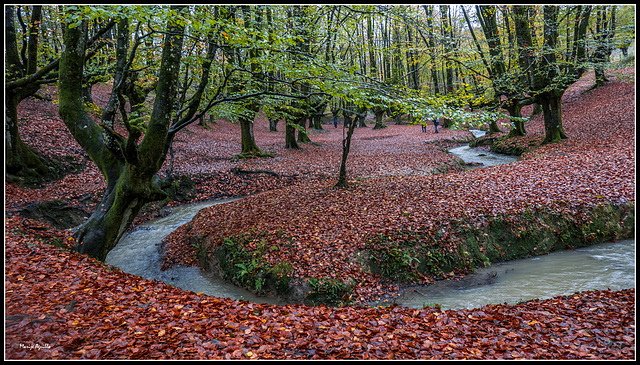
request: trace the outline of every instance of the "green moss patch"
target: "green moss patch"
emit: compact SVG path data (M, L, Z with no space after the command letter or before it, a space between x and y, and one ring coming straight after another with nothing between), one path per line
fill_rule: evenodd
M521 215L484 217L482 221L463 220L450 222L437 232L398 232L388 235L377 235L367 241L362 263L365 270L373 272L393 281L406 282L416 281L422 275L441 277L452 271L469 272L477 267L499 262L546 254L558 250L582 247L613 240L624 239L633 237L635 226L635 204L630 203L619 205L601 204L590 209L583 209L577 212L554 212L543 209L534 211L530 210Z

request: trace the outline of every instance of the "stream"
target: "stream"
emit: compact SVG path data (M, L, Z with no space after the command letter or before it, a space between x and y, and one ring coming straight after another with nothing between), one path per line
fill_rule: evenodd
M477 308L487 304L511 304L536 298L540 299L572 294L578 291L608 289L617 290L635 287L635 239L605 243L574 250L559 251L536 257L494 264L477 270L460 281L446 280L427 286L410 286L403 288L402 295L394 300L396 304L412 308L420 308L437 304L443 309ZM256 303L287 304L278 298L261 297L225 281L216 274L201 271L198 267L186 267L177 265L167 271L161 271L162 262L159 250L162 239L181 225L189 222L201 208L234 200L230 199L212 202L204 202L174 207L170 215L142 224L132 232L128 232L108 255L105 262L126 272L153 280L160 280L182 289L214 296L251 301Z
M395 300L398 305L414 308L437 304L443 309L468 309L480 307L487 304L512 304L533 299L546 299L561 295L569 295L579 291L608 289L617 290L635 288L635 239L624 240L624 241L604 243L577 249L552 252L546 255L494 264L477 270L460 281L452 280L444 280L428 286L420 286L406 287L402 297Z
M466 163L480 164L479 166L471 167L471 169L496 165L509 163L517 161L518 156L513 156L495 153L484 149L470 147L469 145L465 145L458 147L449 149L448 152L462 159ZM477 138L485 135L486 131L476 130L470 130L471 133Z
M121 240L107 255L105 263L118 267L125 272L153 280L159 280L181 289L213 296L251 301L259 303L280 304L287 304L275 298L259 297L249 291L227 282L216 274L202 271L199 267L182 266L176 265L170 269L162 271L162 259L160 251L160 246L163 239L179 227L191 221L201 209L217 204L221 204L240 199L238 198L196 203L173 207L171 213L167 216L143 223L133 231L125 233Z
M394 301L399 305L414 308L437 304L443 309L477 308L487 304L515 303L536 298L540 299L572 294L578 291L608 289L617 290L635 287L635 239L606 243L569 251L560 251L541 256L495 264L478 270L460 281L441 281L429 286L411 286L403 288L401 296ZM184 290L220 297L272 304L287 304L277 298L259 297L251 292L227 282L215 274L201 271L199 267L177 266L162 272L162 259L159 251L162 240L180 226L192 220L199 210L209 206L237 200L237 198L190 204L172 208L172 213L165 217L143 223L133 231L126 233L117 245L107 256L105 263L118 267L125 272L153 280L160 280ZM495 154L488 151L464 146L448 150L467 162L483 163L482 167L515 161L518 157ZM483 131L472 132L477 138Z

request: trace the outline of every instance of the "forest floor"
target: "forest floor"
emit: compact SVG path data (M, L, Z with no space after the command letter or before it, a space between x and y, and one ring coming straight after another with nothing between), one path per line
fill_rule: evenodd
M284 132L269 132L266 120L259 118L254 126L257 143L266 152L275 153L275 158L240 160L231 158L240 150L240 130L238 125L221 120L209 130L193 125L176 138L173 174L191 176L195 189L168 204L246 195L242 202L224 204L200 212L191 227L209 235L213 229L227 235L246 233L247 227L282 234L306 244L288 258L299 276L354 277L362 283L354 292L356 305L341 307L257 304L197 294L131 275L87 257L51 245L63 246L70 240L71 230L53 227L54 221L29 216L26 211L36 203L60 199L71 207L93 211L104 188L104 179L63 126L54 103L30 98L20 104L21 136L40 154L57 159L62 166L76 166L74 172L41 187L28 188L5 182L5 359L195 359L199 358L322 359L375 358L482 359L505 358L553 359L635 359L635 289L593 291L511 305L492 305L470 310L411 309L395 306L361 306L373 297L394 291L390 284L356 270L351 259L369 232L392 231L437 223L450 216L472 216L477 214L516 213L533 204L560 208L635 201L635 103L634 68L615 71L611 82L591 91L592 75L588 75L564 93L563 124L569 139L561 143L536 147L544 136L542 116L534 117L526 126L529 135L510 142L529 149L515 164L466 171L443 148L470 138L469 131L421 131L420 126L396 125L375 132L371 127L356 129L348 162L350 189L333 190L339 166L343 130L330 124L310 135L313 142L299 151L284 149ZM192 245L185 245L179 231L166 244L168 264L196 264ZM93 90L96 105L105 104L108 87L99 85ZM150 206L136 223L162 213L161 206ZM265 260L282 260L275 250L266 252ZM42 93L55 97L54 88Z

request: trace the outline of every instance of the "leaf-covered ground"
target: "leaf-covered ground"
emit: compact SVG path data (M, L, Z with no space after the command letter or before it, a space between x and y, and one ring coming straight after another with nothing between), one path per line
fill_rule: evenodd
M516 163L464 172L430 175L408 173L407 165L414 163L411 172L418 171L421 161L447 161L448 156L429 144L411 143L415 139L437 136L433 133L421 134L417 128L402 126L407 143L401 145L400 152L409 146L407 157L385 152L371 160L358 155L349 163L359 172L352 175L362 177L363 168L376 159L393 165L394 176L352 180L350 189L332 189L335 179L320 179L263 193L201 211L191 223L182 227L171 236L165 246L168 252L168 263L197 264L192 238L207 237L208 241L219 247L225 237L251 235L251 242L245 242L245 251L260 251L262 258L273 266L283 263L293 267L293 276L297 278L331 278L345 282L356 281L353 302L364 303L379 299L386 293L395 290L377 275L367 272L356 258L372 237L404 231L439 234L446 240L451 220L466 219L480 222L496 215L518 216L523 213L542 208L562 214L578 215L583 213L583 208L603 203L621 204L635 200L635 162L633 84L612 83L600 89L582 93L580 98L564 105L564 126L570 139L561 143L537 148L526 154ZM544 134L541 115L527 125L529 135L514 142L528 145L530 141L543 140ZM388 140L395 138L394 132L369 130L368 133L391 134ZM362 138L353 144L362 148L366 143ZM433 277L423 277L424 284L432 281ZM382 149L391 150L383 143Z
M277 306L222 299L183 291L158 281L151 281L115 270L86 257L35 243L30 245L11 240L6 244L5 311L5 357L11 359L176 359L249 358L272 359L404 359L408 358L457 359L525 358L536 359L629 359L635 357L635 290L587 292L540 301L536 300L516 305L492 305L470 310L442 311L432 308L418 310L399 307L351 307L337 308L296 305Z
M91 209L105 184L97 169L90 164L83 171L33 190L5 182L5 359L184 359L203 358L320 359L377 358L482 359L505 358L555 359L635 359L635 290L589 292L514 305L493 305L471 310L448 310L350 306L342 308L255 304L186 292L163 283L135 277L81 255L50 246L44 242L65 243L70 231L53 229L42 222L22 217L18 212L28 203L58 199ZM268 133L265 120L256 121L256 138L263 151L277 153L274 159L235 161L230 158L239 151L239 126L221 120L209 131L195 125L177 139L175 170L194 176L196 201L251 194L248 198L202 211L191 228L220 237L250 230L268 232L274 246L282 236L291 238L296 250L266 250L265 259L291 262L298 276L357 278L356 303L392 290L374 275L363 273L352 260L367 234L404 229L437 229L439 223L449 218L519 212L534 205L569 211L601 202L635 202L635 91L633 83L612 82L596 90L586 91L593 83L587 77L565 93L563 123L570 139L562 143L536 148L513 164L462 172L454 159L429 140L469 138L465 131L421 132L419 127L393 126L378 132L370 128L356 130L348 164L353 186L346 190L331 189L339 164L342 130L325 124L326 131L311 133L315 145L304 145L304 151L285 151L283 133ZM64 128L52 103L31 99L21 103L22 138L42 154L85 163L85 155ZM194 263L191 245L185 245L178 232L168 244L168 263ZM514 142L526 146L543 138L542 117L536 117L527 126L529 135ZM280 175L234 173L229 169L270 171ZM99 106L106 89L95 88L94 95ZM432 172L452 170L439 176Z

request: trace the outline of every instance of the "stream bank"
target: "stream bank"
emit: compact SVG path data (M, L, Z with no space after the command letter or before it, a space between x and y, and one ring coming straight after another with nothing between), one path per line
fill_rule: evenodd
M515 304L535 299L541 300L563 295L571 295L578 292L590 290L619 290L635 288L635 240L630 239L617 242L609 242L571 250L563 250L540 256L494 264L477 270L461 280L443 280L428 286L416 285L408 285L402 288L403 294L395 303L401 306L415 308L422 308L426 306L437 306L444 310L451 309L455 310L477 308L489 304Z
M125 272L152 280L159 280L182 289L204 294L235 299L239 299L262 303L277 304L285 304L275 298L259 297L250 291L232 284L211 272L206 271L196 266L184 266L176 265L167 270L162 270L164 260L161 251L162 240L180 226L190 222L201 209L217 204L222 204L237 200L239 198L231 198L183 205L171 208L171 213L163 217L144 222L134 230L125 234L117 245L108 253L105 263L118 267Z
M574 250L607 242L634 238L635 224L635 205L631 203L617 205L603 204L590 209L584 208L575 214L560 214L546 210L530 211L520 216L508 216L484 217L484 221L450 221L446 229L450 234L447 240L457 248L451 251L442 248L451 245L443 244L443 236L420 235L413 232L399 232L395 235L378 236L368 245L369 249L361 256L369 258L363 262L366 269L392 280L407 283L414 282L424 275L444 279L455 273L462 273L465 277L477 269L493 267L497 264L569 250ZM405 291L404 295L412 296Z
M523 290L507 295L499 290L501 286L522 286L515 280L522 280L508 271L527 271L527 265L540 275L549 274L557 282L582 284L578 274L584 271L585 260L600 260L591 262L593 272L585 275L592 280L585 286L576 287L582 290L602 289L592 283L607 283L611 279L609 269L616 275L616 265L620 265L629 277L629 257L635 270L633 255L635 240L599 245L608 248L602 249L593 243L634 236L634 206L623 205L615 209L603 205L584 218L591 225L578 227L574 231L566 228L577 223L568 221L575 216L532 215L517 224L514 218L488 219L483 229L470 223L460 224L453 239L459 239L458 250L452 253L436 250L433 245L430 252L421 251L422 246L406 241L397 245L386 245L386 250L364 250L359 256L363 270L379 273L390 281L409 283L421 274L444 278L451 271L463 271L468 274L461 280L440 280L430 285L401 284L400 296L386 302L372 302L371 305L394 303L413 308L437 304L446 309L477 307L494 302L515 301L566 294L572 289L542 295L539 288L545 285L534 285L536 291ZM171 215L148 222L127 234L109 254L106 263L119 267L126 272L150 279L160 280L182 289L214 296L273 304L301 303L337 306L348 304L354 283L346 284L337 280L311 278L294 280L291 275L293 268L282 265L269 266L259 260L260 252L247 252L230 240L201 263L202 268L177 266L163 272L160 245L163 238L179 226L190 221L199 209L231 200L190 204L173 208ZM555 265L564 269L559 274L537 264L555 256ZM627 260L610 261L602 251L616 249L614 254ZM203 259L211 247L201 246L200 254ZM552 232L562 229L564 233L560 235ZM591 258L585 258L582 252L588 252ZM490 293L485 295L477 294L478 290ZM518 258L536 256L525 261ZM414 235L416 241L425 242L420 238Z
M473 219L457 220L446 218L438 223L439 231L388 231L383 235L362 236L367 247L349 256L360 272L378 274L387 282L398 283L417 282L421 277L441 278L450 277L452 272L462 276L477 268L500 262L613 240L626 238L634 232L634 203L621 204L609 204L565 210L561 213L545 209L544 206L532 206L521 214L489 216L478 214ZM261 296L281 297L286 302L335 305L350 304L353 292L367 284L347 277L338 279L319 275L299 275L296 268L282 259L283 255L297 255L288 248L295 238L282 236L285 230L277 231L282 245L277 246L267 239L261 239L265 233L252 230L238 236L215 238L195 229L187 228L188 245L194 246L202 268ZM210 218L202 218L202 223L220 214L231 214L217 212ZM264 255L274 254L274 260L265 260Z

